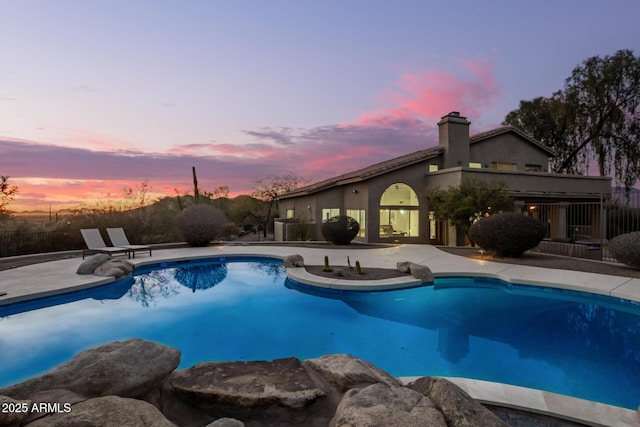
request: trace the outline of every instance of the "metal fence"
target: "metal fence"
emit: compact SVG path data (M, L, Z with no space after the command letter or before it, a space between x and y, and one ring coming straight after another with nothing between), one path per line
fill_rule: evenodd
M71 233L56 231L25 231L15 230L13 231L0 231L0 257L23 255L50 252L81 249L83 245L81 238Z
M608 241L619 235L636 231L640 231L640 192L634 192L623 196L615 195L610 198L604 198L599 202L532 203L521 205L522 213L537 219L547 226L545 238L536 249L541 252L599 260L616 261L608 252Z

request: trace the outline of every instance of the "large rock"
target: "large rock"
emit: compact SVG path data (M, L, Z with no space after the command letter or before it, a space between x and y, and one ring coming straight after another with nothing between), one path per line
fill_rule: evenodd
M300 408L305 406L324 395L307 373L301 362L295 358L285 358L272 361L232 362L212 362L199 364L193 367L174 372L169 379L169 382L179 395L206 408L211 404L222 404L242 408L266 407L274 405L292 408Z
M432 272L429 267L423 265L408 261L396 262L396 268L399 272L406 273L411 273L415 278L419 280L424 284L432 284L434 281L434 277Z
M410 263L409 268L410 271L413 276L424 284L432 284L434 281L434 277L432 272L429 267L419 264L414 263Z
M107 254L100 253L102 254L97 254L86 258L79 266L77 270L77 274L93 274L96 268L110 260L112 258Z
M239 420L232 418L224 417L226 418L221 418L212 422L213 423L208 423L206 427L245 427L245 423Z
M122 342L115 342L81 352L68 362L62 364L40 376L0 390L0 394L19 399L26 399L38 392L54 389L66 389L86 397L114 395L125 397L138 397L161 385L165 378L178 366L180 359L180 351L162 344L138 339L132 339Z
M419 392L428 397L433 403L442 413L449 427L508 427L508 425L479 403L472 398L462 389L448 380L441 378L423 377L409 384L408 387Z
M63 389L50 389L36 392L30 395L30 399L35 403L30 414L25 423L26 424L36 419L40 418L67 406L86 400L87 398L69 390Z
M119 278L131 274L133 270L133 265L126 260L118 259L113 259L104 263L99 266L94 270L93 274L97 276L110 277Z
M374 384L361 389L348 390L337 409L335 416L330 423L330 427L349 427L353 426L364 427L400 426L407 427L447 427L444 417L434 406L428 398L420 393L400 386L391 386L383 384Z
M314 379L317 374L306 369L297 358L286 358L272 361L205 363L186 369L174 372L166 382L162 390L162 406L164 415L178 425L205 425L221 417L228 417L240 420L250 427L280 427L284 426L325 427L333 416L341 397L324 382L317 383Z
M304 364L310 368L318 372L324 379L341 393L343 393L350 389L377 383L382 383L387 385L400 386L401 384L398 380L370 363L358 358L345 354L332 354L328 355L324 355L318 358L305 360Z
M304 267L304 263L303 258L301 255L297 254L296 255L292 255L285 257L284 262L284 266L287 268L300 267Z
M32 402L31 400L17 400L7 396L0 395L0 426L15 427L19 426L28 417Z
M407 261L403 261L401 262L397 262L396 264L396 268L399 272L404 273L410 273L410 266L411 262Z
M159 427L175 427L175 425L165 418L159 410L148 402L129 398L123 398L116 396L106 396L86 400L70 407L68 411L63 408L60 412L43 417L28 424L29 427L67 427L71 426L94 427L112 426Z

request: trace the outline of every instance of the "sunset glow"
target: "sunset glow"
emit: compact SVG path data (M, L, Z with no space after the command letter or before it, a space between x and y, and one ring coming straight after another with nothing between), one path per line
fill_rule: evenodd
M25 2L4 2L1 7L0 39L13 41L0 47L0 172L20 189L8 209L18 211L90 207L123 199L126 190L147 182L152 198L192 191L191 168L196 167L200 186L205 192L226 184L232 196L251 193L256 181L270 176L292 174L313 182L436 145L438 120L451 111L459 111L471 121L473 133L499 126L508 112L517 108L520 100L550 95L561 87L573 68L590 56L611 54L620 49L640 50L639 3L614 0L614 5L597 2L581 3L578 20L572 3L512 4L463 1L440 6L424 1L375 2L365 8L350 2L253 2L250 8L230 1L171 3L143 0L135 2L55 2L36 0Z

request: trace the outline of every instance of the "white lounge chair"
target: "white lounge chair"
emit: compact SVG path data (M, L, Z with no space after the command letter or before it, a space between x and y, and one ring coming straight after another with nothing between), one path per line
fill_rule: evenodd
M152 254L152 247L145 245L134 245L130 244L128 239L125 233L123 228L106 228L107 232L112 244L115 246L130 249L135 259L135 253L138 251L149 251L149 256L153 255Z
M106 245L98 229L82 229L80 230L87 248L83 250L83 260L86 254L97 253L117 254L119 253L126 254L130 259L131 249L123 247L110 247Z

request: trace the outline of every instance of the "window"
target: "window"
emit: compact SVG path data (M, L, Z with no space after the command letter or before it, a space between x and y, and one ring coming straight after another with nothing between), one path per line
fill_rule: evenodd
M380 237L386 238L409 237L417 237L419 229L419 221L418 216L419 214L417 209L380 209Z
M469 164L469 168L476 168L480 169L482 168L482 164L478 162L470 162Z
M491 162L490 167L491 169L504 170L513 170L511 171L517 170L517 165L518 164L514 163L513 163Z
M525 164L525 171L537 172L541 172L541 169L542 171L541 165L527 164Z
M324 208L326 209L322 209L322 218L323 222L330 218L341 215L340 214L340 209L338 208Z
M286 218L294 218L295 216L295 210L293 209L286 209Z
M419 236L419 201L416 192L408 185L401 183L391 185L387 188L381 197L380 204L380 225L379 236L382 238L415 237Z
M439 170L439 168L437 164L429 164L429 168L428 171L431 172L435 172Z
M366 237L366 227L365 210L347 209L346 211L346 215L353 218L358 222L360 227L357 236L360 237Z

